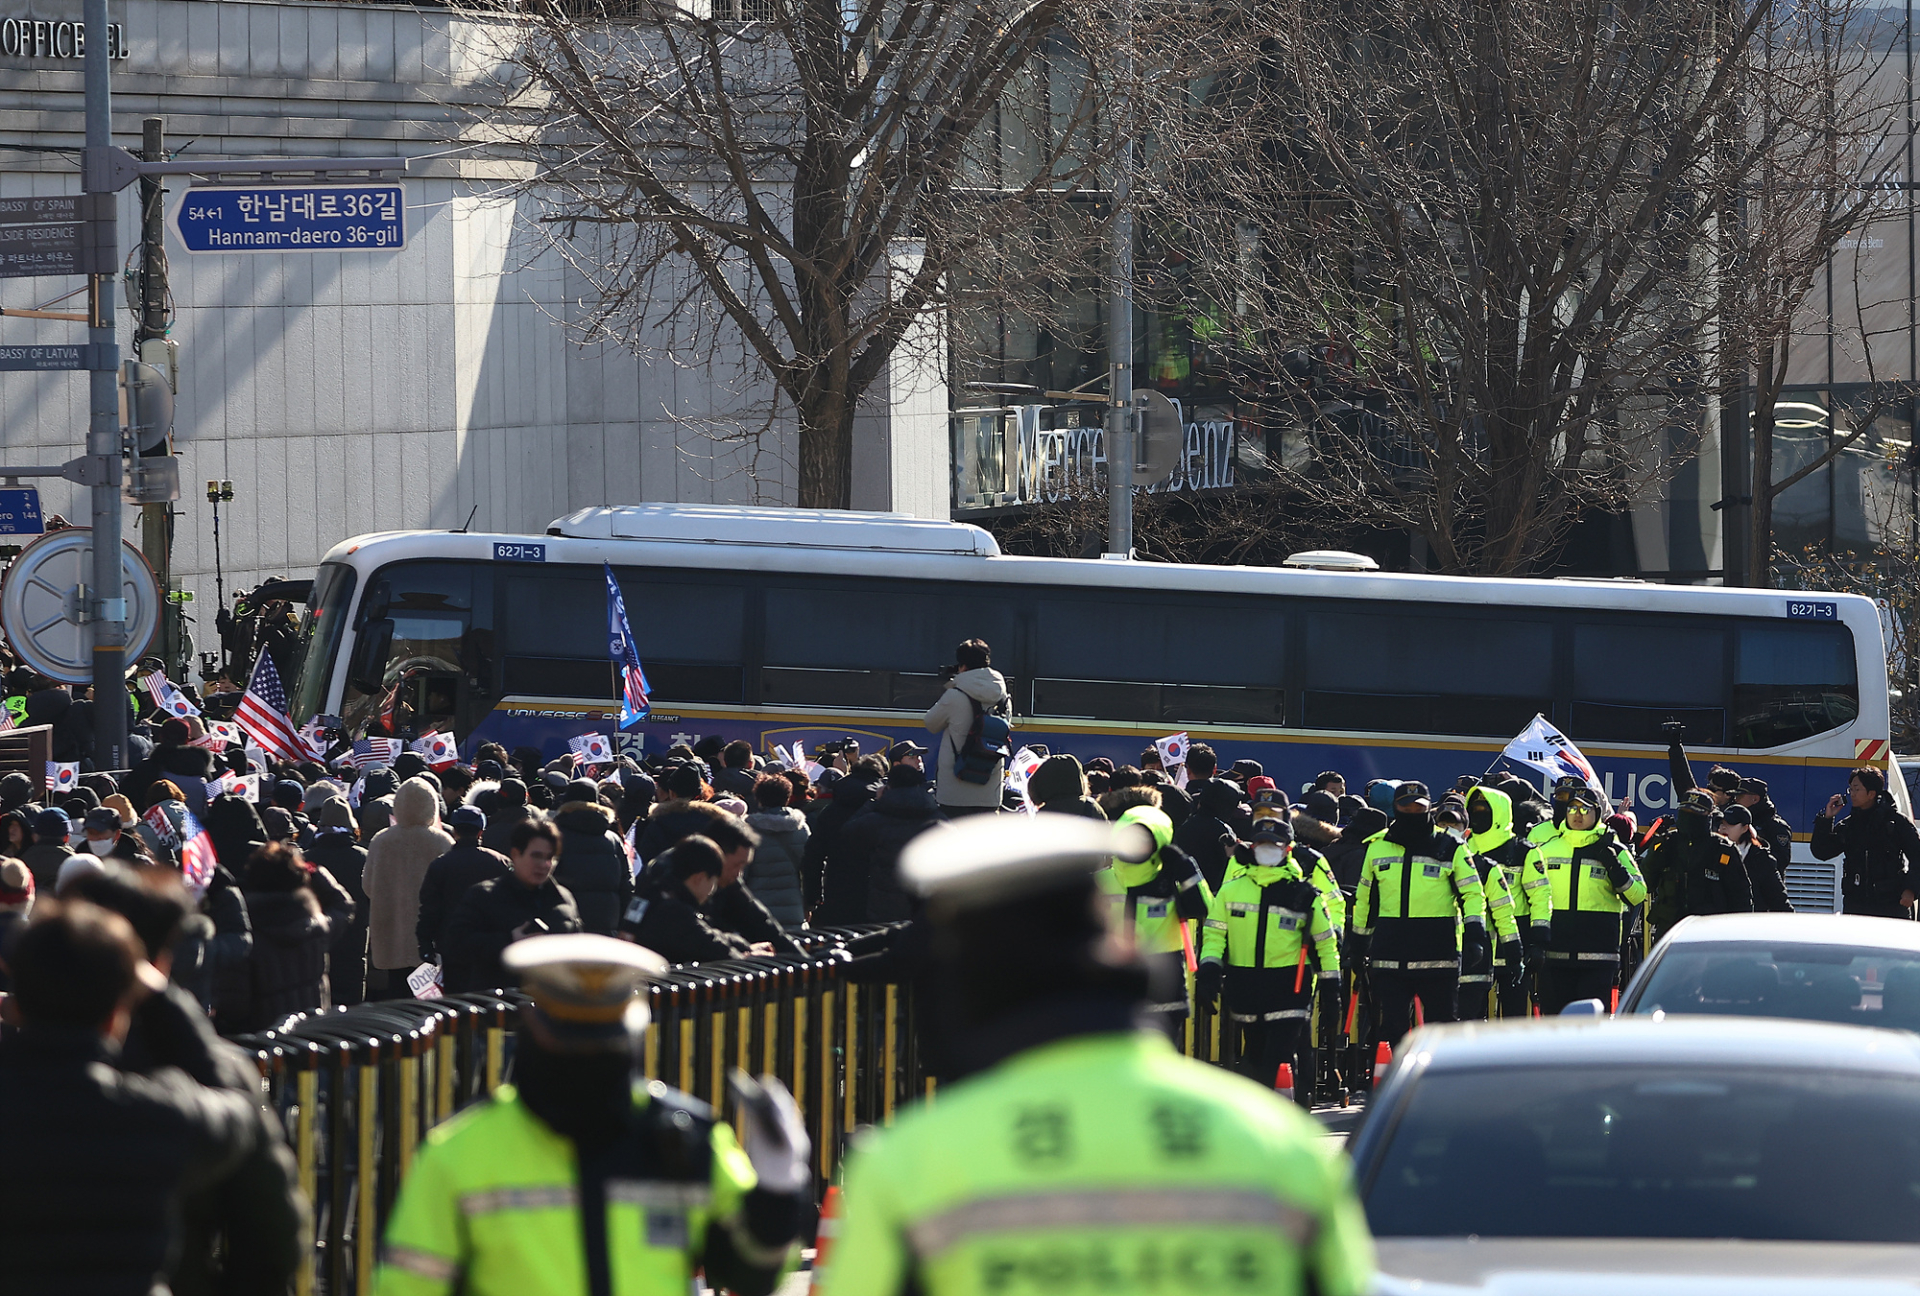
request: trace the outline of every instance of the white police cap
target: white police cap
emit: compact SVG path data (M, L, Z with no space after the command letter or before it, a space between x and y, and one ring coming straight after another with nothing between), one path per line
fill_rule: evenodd
M520 978L524 989L562 1047L589 1049L599 1046L613 1046L645 1027L649 1019L643 996L646 985L664 974L670 966L660 955L639 945L594 933L534 936L508 945L501 955L503 967Z
M944 908L975 908L1042 891L1078 875L1089 875L1115 858L1141 863L1154 853L1152 834L1138 824L1116 825L1077 816L1043 812L1035 814L998 814L970 816L950 826L916 836L902 852L898 869L907 888Z

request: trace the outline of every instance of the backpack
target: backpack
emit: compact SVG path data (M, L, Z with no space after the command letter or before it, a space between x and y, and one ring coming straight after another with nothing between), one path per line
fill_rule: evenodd
M987 711L978 700L965 694L973 710L973 721L966 737L956 750L951 769L957 779L975 784L987 784L994 776L995 768L1011 758L1009 743L1012 724L1005 718Z

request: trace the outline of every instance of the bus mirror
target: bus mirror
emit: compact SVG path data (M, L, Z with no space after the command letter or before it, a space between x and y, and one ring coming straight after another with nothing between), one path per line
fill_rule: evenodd
M395 626L391 619L382 619L369 622L359 631L352 659L349 665L349 684L364 694L377 696L384 688L384 671L390 652Z

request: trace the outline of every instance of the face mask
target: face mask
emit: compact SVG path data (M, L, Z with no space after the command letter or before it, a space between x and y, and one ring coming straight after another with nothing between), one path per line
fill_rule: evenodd
M1475 834L1490 832L1493 826L1493 815L1491 807L1482 804L1469 806L1467 813L1470 830Z
M1458 842L1464 843L1468 836L1468 831L1455 825L1450 825L1442 830L1447 836Z
M1286 859L1287 851L1285 847L1279 844L1263 843L1254 845L1253 852L1256 863L1262 865L1276 865L1281 863Z
M112 839L99 840L87 838L85 842L86 849L91 853L102 856L109 855L115 843Z

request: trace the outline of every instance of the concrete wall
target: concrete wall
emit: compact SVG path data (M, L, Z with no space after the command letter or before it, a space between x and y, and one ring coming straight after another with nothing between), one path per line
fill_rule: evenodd
M791 428L775 422L758 439L709 435L742 405L764 403L766 391L724 345L699 366L642 361L627 351L576 347L562 325L584 287L504 193L512 175L458 151L491 43L441 10L246 0L113 0L112 19L125 24L129 57L114 64L116 142L137 149L142 117L165 116L169 144L194 156L407 154L418 158L406 181L408 243L401 251L190 255L167 235L182 366L175 424L183 455L174 572L211 621L214 558L205 479L231 479L236 497L221 513L227 591L275 574L305 575L340 538L375 529L460 526L473 510L476 529L538 532L553 518L586 505L647 501L791 503ZM889 399L871 413L887 456L862 504L945 516L945 391L908 375L890 375L889 389L912 393L896 434ZM84 374L0 374L0 462L57 462L79 452L87 418ZM82 133L79 62L0 55L0 141L76 147ZM0 196L77 192L74 158L0 150ZM0 280L0 307L37 307L82 282L53 278ZM0 343L83 341L80 324L0 319ZM63 482L42 483L45 508L83 521L87 504ZM14 17L78 19L75 0L55 0ZM135 188L120 196L122 249L137 235ZM132 316L120 311L120 342L130 346ZM170 181L170 205L187 182Z

